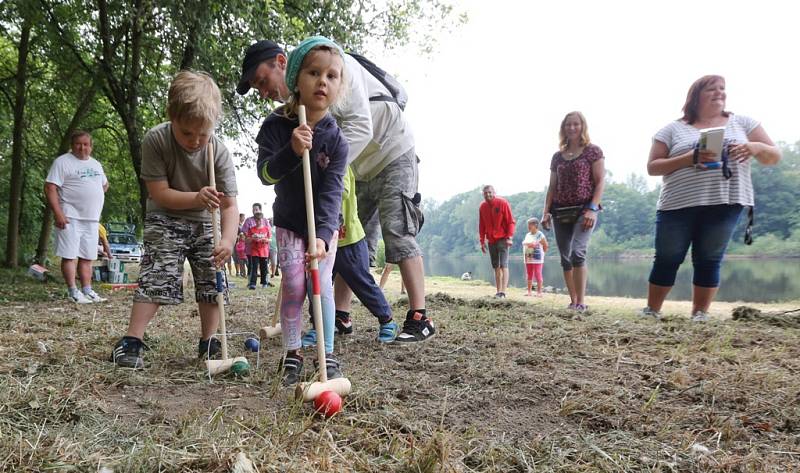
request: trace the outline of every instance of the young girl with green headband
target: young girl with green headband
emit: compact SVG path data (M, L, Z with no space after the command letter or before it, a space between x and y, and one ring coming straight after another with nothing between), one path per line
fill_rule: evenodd
M275 186L276 197L272 208L279 252L279 262L283 275L280 313L283 341L286 352L281 362L283 384L288 386L301 381L303 366L301 338L303 319L303 304L307 294L306 257L318 258L326 357L327 379L342 377L340 366L333 353L334 306L332 283L332 269L335 260L345 171L347 166L348 144L329 110L342 96L344 82L344 54L338 45L325 37L317 36L304 40L289 54L286 72L286 83L291 96L285 105L275 110L264 122L256 139L259 146L257 170L262 183ZM317 239L313 248L308 248L303 176L301 156L307 148L310 153L312 187L314 194L315 227ZM296 114L300 104L306 107L307 124L300 125Z

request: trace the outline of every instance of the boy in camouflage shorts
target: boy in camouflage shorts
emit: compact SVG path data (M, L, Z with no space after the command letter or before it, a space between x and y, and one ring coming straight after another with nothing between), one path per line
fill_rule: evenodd
M142 145L141 177L145 182L149 193L144 231L144 250L138 288L135 294L127 334L117 342L110 359L119 367L144 368L143 353L147 348L142 340L146 327L161 306L183 303L182 276L185 258L189 260L195 284L195 296L201 320L201 336L198 348L199 355L213 357L221 351L219 341L210 337L216 333L220 315L216 302L215 267L222 267L231 255L238 228L237 190L233 163L225 145L212 132L221 115L221 95L215 82L207 74L184 71L176 76L169 89L167 112L170 120L153 128L145 135ZM219 246L213 247L210 208L220 208L222 233ZM207 145L213 143L217 191L209 186Z

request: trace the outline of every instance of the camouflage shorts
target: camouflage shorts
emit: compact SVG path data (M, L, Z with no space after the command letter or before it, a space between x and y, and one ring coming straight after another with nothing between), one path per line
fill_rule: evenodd
M377 239L380 234L384 240L386 261L390 263L398 263L403 260L423 255L416 238L422 224L421 213L417 196L418 174L417 158L413 148L392 162L370 181L357 181L356 189L360 222L366 223L368 244L369 248L377 248ZM373 231L372 221L376 213L380 222L380 232Z
M183 275L184 261L188 258L195 285L195 298L197 302L216 303L216 272L211 259L213 244L210 222L200 222L158 214L148 214L145 219L144 232L144 251L140 267L139 286L134 295L134 302L153 303L163 305L173 305L183 302ZM227 279L223 274L222 282L226 303L228 298Z

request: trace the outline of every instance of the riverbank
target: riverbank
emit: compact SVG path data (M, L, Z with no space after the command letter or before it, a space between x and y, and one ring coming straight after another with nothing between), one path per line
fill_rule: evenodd
M721 273L721 286L715 300L735 303L741 301L766 303L796 300L800 295L800 265L797 260L777 259L739 259L733 258L724 264ZM593 258L589 263L589 277L587 294L591 297L600 296L644 299L647 295L647 279L652 267L652 260L631 258L626 259L606 258ZM425 258L426 274L430 276L446 276L458 278L465 272L471 272L473 279L494 283L494 274L487 256L455 258L431 257ZM675 285L669 296L670 300L691 300L693 269L688 263L683 265L677 273ZM564 289L563 275L557 258L546 259L543 270L544 285ZM526 287L525 269L521 256L509 257L509 286L519 288Z
M490 297L495 294L495 286L485 281L463 281L450 277L426 277L426 288L428 293L443 292L459 298L472 299ZM619 315L633 315L647 304L644 298L589 296L586 301L593 311ZM735 307L745 305L767 312L792 310L800 308L800 299L797 300L773 303L731 302L714 302L709 313L712 317L722 320L729 319ZM550 311L564 309L571 302L567 294L545 293L541 298L525 296L526 289L510 287L507 292L508 299ZM667 300L662 310L664 316L689 317L692 305L690 301L681 301ZM400 297L399 290L400 279L399 275L392 274L387 285L389 294L394 297Z

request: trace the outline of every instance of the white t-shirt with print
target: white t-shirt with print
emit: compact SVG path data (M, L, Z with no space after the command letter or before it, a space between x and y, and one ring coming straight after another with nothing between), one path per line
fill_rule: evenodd
M64 215L69 218L92 221L99 221L104 203L105 192L103 188L108 182L102 166L99 162L90 157L83 161L69 152L58 157L53 163L45 181L58 187L59 201Z
M545 237L542 232L537 230L536 234L528 232L522 244L524 260L526 264L534 263L533 264L544 262L545 251L541 244ZM527 247L526 244L535 243L536 247Z

